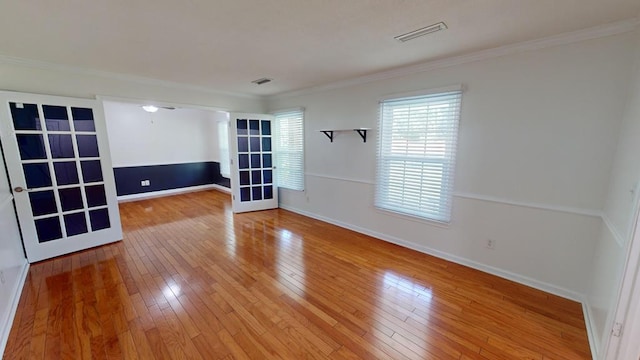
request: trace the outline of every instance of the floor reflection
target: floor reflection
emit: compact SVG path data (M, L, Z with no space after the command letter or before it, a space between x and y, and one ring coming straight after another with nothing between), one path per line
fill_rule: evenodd
M225 250L227 254L232 257L236 257L236 239L234 227L234 220L233 213L231 207L227 204L225 204L223 217L225 218L224 224L225 236Z
M170 283L172 284L168 284L163 288L162 292L166 299L177 298L181 293L181 289L179 285L174 283Z
M281 282L286 281L292 284L302 292L306 292L306 271L304 255L304 243L302 237L285 229L280 229L276 238L277 244L277 280Z
M410 348L413 352L422 357L427 358L433 355L429 351L431 345L429 341L431 330L428 325L433 295L431 289L425 287L409 276L386 270L382 276L377 299L378 307L382 310L373 315L382 323L396 322L401 319L404 326L394 326L394 333L391 337L394 341Z
M395 294L399 293L411 295L416 297L420 297L420 302L423 306L425 302L430 303L433 295L431 290L417 283L413 279L402 276L391 271L385 271L383 278L383 283L386 290L385 292L385 296L395 296Z

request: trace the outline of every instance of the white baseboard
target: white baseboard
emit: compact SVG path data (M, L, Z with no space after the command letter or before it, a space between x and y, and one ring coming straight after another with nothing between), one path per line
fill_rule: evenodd
M582 303L585 296L577 292L508 271L480 263L469 259L454 255L422 245L413 243L390 235L377 232L333 219L281 204L281 208L287 210L357 232L410 249L466 266L509 280L522 284L565 298Z
M227 193L231 193L230 189L220 185L216 184L209 184L203 185L190 187L166 190L142 193L138 194L127 195L119 196L117 198L119 203L149 199L167 196L177 195L187 193L208 190L213 189L221 191Z
M26 279L30 265L25 258L25 264L24 264L17 282L14 287L12 295L11 306L9 313L4 324L0 324L0 355L4 354L5 347L6 347L9 336L16 313L19 302Z
M588 300L583 294L534 279L480 263L475 261L443 252L426 246L413 243L385 234L373 231L299 209L281 204L280 208L357 232L410 249L443 259L462 265L522 284L559 296L581 303L591 352L593 360L598 359L599 349L598 339L595 333L596 329Z
M213 184L212 188L228 194L231 194L231 189L224 186L219 185L217 184Z
M594 360L598 359L599 351L599 339L596 335L596 327L594 323L594 317L591 310L592 308L589 301L585 295L582 302L583 314L585 322L592 358Z

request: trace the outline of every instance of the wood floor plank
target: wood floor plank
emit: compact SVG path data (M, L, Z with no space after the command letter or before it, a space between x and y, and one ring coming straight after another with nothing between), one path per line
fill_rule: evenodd
M171 355L167 347L168 343L163 340L158 329L155 327L144 332L152 349L153 354L156 359L172 359Z
M134 348L138 355L139 359L154 359L155 357L153 353L153 350L150 345L143 326L141 321L139 319L135 319L129 322L129 329L134 346Z
M549 359L587 359L591 358L581 304L497 277L279 209L232 215L229 196L214 190L120 204L124 237L122 241L31 265L6 348L4 359L253 359Z

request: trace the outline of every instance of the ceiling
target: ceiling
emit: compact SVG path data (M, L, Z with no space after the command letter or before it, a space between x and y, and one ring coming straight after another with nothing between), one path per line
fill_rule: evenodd
M271 95L321 85L405 66L633 18L640 14L640 1L636 0L235 0L120 0L98 1L76 0L53 1L43 0L2 1L0 15L0 55L40 61L76 67L138 76L198 86L216 90L254 95ZM393 37L443 20L450 29L403 43L397 42ZM274 82L258 86L250 82L261 77L273 78Z

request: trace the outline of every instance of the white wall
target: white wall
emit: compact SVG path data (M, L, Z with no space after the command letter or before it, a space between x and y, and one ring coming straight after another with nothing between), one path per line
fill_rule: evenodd
M174 110L159 109L156 113L148 113L136 104L105 101L104 108L111 150L113 167L171 164L199 162L220 161L218 141L217 121L226 120L226 114L218 111L178 108Z
M27 264L24 254L21 240L13 206L12 196L6 175L4 161L0 155L0 227L1 231L0 240L0 355L2 354L10 331L12 319L12 314L19 298L24 274Z
M622 120L616 154L613 163L606 201L604 208L604 216L606 220L597 242L597 249L594 256L592 269L589 276L590 282L587 294L587 301L592 320L591 324L595 337L594 341L602 350L607 340L613 318L617 293L625 259L627 247L631 234L635 204L634 198L639 190L638 184L640 176L640 31L635 32L636 42L635 68L629 90ZM604 355L600 350L600 356Z
M624 114L614 163L612 169L605 208L605 212L614 228L619 232L626 241L629 237L631 228L634 197L632 191L638 191L640 178L640 141L638 141L640 134L640 31L635 32L636 44L632 48L636 49L635 60L635 66L630 87L628 92Z
M306 193L282 190L281 205L424 251L434 253L579 300L587 290L589 272L601 224L600 213L604 202L628 87L634 44L632 33L532 51L433 70L399 78L383 80L331 90L269 99L269 110L305 106L306 178ZM316 130L326 128L377 127L378 98L391 94L460 84L464 86L452 224L445 228L376 210L373 205L376 141L362 143L357 134L341 133L332 143ZM495 251L483 248L487 237L496 240Z

